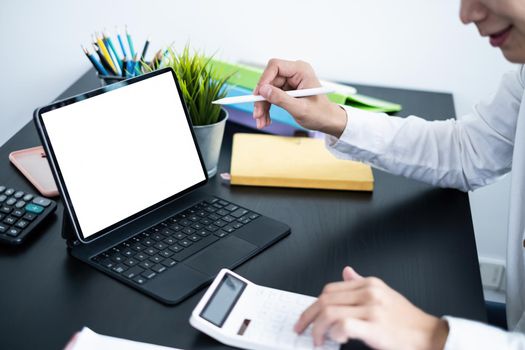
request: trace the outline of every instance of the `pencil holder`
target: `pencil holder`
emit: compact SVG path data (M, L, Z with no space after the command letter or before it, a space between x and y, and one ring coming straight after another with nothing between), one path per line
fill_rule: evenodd
M102 86L104 86L116 83L127 79L128 78L120 76L112 75L103 75L97 74L98 77Z

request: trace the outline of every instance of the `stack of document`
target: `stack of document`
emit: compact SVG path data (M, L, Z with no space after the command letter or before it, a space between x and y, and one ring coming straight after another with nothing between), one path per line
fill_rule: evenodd
M256 86L262 73L262 69L243 64L231 63L214 59L212 62L215 72L221 76L231 76L227 85L228 97L247 95L253 94L253 90ZM358 94L355 88L349 86L326 81L321 81L321 85L332 88L336 91L327 95L332 102L350 106L373 112L382 112L391 113L400 111L402 106L398 104ZM270 112L272 120L291 126L298 129L303 129L293 118L288 112L281 108L276 106L272 106ZM252 115L254 103L244 103L229 106L232 108L248 113Z

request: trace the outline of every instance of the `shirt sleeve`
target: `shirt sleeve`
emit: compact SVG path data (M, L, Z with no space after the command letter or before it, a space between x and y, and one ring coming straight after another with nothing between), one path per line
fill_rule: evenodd
M449 333L444 350L477 349L481 350L486 349L512 350L525 349L525 335L517 332L507 332L495 327L490 326L479 322L447 316L443 318L448 321L449 329Z
M471 113L460 118L441 121L428 121L416 116L409 116L405 118L394 117L381 113L373 113L346 106L341 106L346 110L348 118L346 128L340 137L327 136L325 140L328 148L337 158L356 160L397 175L401 175L443 187L450 187L468 191L491 183L510 171L512 164L512 156L517 119L524 90L520 70L505 75L498 91L494 96L476 105Z

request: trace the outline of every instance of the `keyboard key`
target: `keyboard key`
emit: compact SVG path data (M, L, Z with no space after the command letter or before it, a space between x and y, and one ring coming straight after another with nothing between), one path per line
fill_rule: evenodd
M255 213L250 213L248 216L249 219L253 220L259 217L259 215Z
M137 252L139 252L147 248L143 245L139 243L137 243L133 245L132 244L131 249L132 249Z
M184 227L180 225L176 224L172 225L171 224L170 229L172 229L174 231L179 231L183 229Z
M203 219L199 222L202 224L206 226L211 224L213 222L207 218L204 219Z
M19 220L16 224L15 226L18 228L23 229L29 225L29 222L24 220Z
M167 245L165 243L159 242L155 244L154 247L160 250L166 249L167 247Z
M204 209L210 213L213 213L217 211L217 209L213 207L209 206L210 207L207 207Z
M14 205L17 201L15 198L9 198L5 203L10 206Z
M0 233L5 233L9 228L9 226L4 224L0 223Z
M169 247L170 250L176 253L177 253L183 250L184 248L176 244L174 245Z
M202 238L200 237L199 236L194 234L195 235L188 236L188 239L194 242L196 242L200 240Z
M227 232L227 233L231 233L236 230L235 229L233 226L229 225L225 226L221 229Z
M166 228L162 230L161 233L166 236L169 236L173 234L173 231L168 228Z
M218 231L218 227L214 225L209 225L205 227L205 229L211 232L215 232L217 229Z
M191 221L195 222L199 220L200 219L199 217L195 215L190 215L188 219Z
M213 224L219 227L223 227L223 226L227 225L227 222L226 222L222 220L216 220Z
M188 247L193 244L192 243L192 242L187 239L184 239L178 242L178 244L182 245L184 247Z
M168 249L166 249L159 253L162 257L167 258L171 257L174 253Z
M206 217L207 215L207 213L203 210L201 210L197 212L197 215L200 217Z
M123 273L122 275L130 279L135 277L139 275L143 272L144 272L144 269L143 269L138 266L134 266Z
M144 284L146 281L145 277L139 276L135 276L133 279L133 281L139 284Z
M196 230L202 229L204 226L205 225L198 223L196 223L191 226L191 227Z
M131 267L132 266L134 266L138 264L138 261L134 259L128 259L124 261L124 264Z
M219 199L217 198L211 197L213 198L206 199L205 202L209 204L213 204L219 201Z
M98 263L106 268L110 269L115 266L115 263L109 259L104 258Z
M225 206L229 205L229 202L228 202L224 200L219 200L219 201L218 203L223 206Z
M235 222L231 224L235 229L242 228L240 227L245 226L241 223L239 222Z
M221 209L217 211L216 214L222 216L228 215L229 213L228 211L224 209Z
M193 234L195 231L196 230L189 227L187 227L183 229L182 232L187 235Z
M32 200L34 196L31 194L26 194L23 198L24 202L25 200L26 202L31 200L31 198Z
M17 199L19 199L23 197L25 193L22 191L18 191L14 193L13 197Z
M220 238L225 237L228 233L222 230L220 230L215 232L214 231L214 235Z
M15 207L19 209L24 207L26 204L26 202L24 201L18 201L15 205Z
M150 258L150 261L157 263L159 263L165 259L159 255L154 255L154 256Z
M230 211L234 211L238 209L238 206L231 204L227 205L224 209Z
M165 237L162 235L158 233L156 233L152 235L151 238L156 241L162 241Z
M222 220L227 222L229 223L235 221L235 218L229 215L225 216L222 219Z
M246 217L241 217L243 218L238 219L238 221L244 224L248 224L251 220L250 219Z
M209 231L203 230L199 230L198 229L197 234L203 237L205 237L209 235L210 233Z
M222 209L223 207L223 206L217 203L214 203L213 206L214 207L218 209Z
M189 226L193 223L192 222L186 219L180 221L180 225L185 226Z
M176 265L176 261L172 259L165 259L161 264L167 267L171 267L175 265Z
M220 219L220 216L219 216L215 214L212 214L208 216L209 219L215 221Z
M135 255L134 254L134 259L137 259L138 261L142 261L148 258L148 256L144 253L140 252Z
M50 200L46 198L40 197L35 197L32 202L35 204L45 207L49 206L51 204L51 200Z
M39 214L43 212L44 211L44 207L31 203L30 203L25 206L25 210L32 213L37 214Z
M145 252L149 255L151 256L156 254L158 251L157 249L150 247L146 249Z
M155 265L156 264L148 260L145 260L143 261L138 265L146 269L148 269Z
M123 256L119 254L115 254L111 259L115 262L119 263L124 261L125 260L125 256L124 258Z
M130 257L134 255L135 253L135 252L128 248L124 249L121 253L123 255L127 257Z
M8 188L10 189L5 190L4 194L7 196L10 196L14 194L15 190L12 188Z
M141 275L146 278L149 279L154 278L152 277L156 276L156 273L150 270L145 270L147 271L144 271Z
M170 258L177 261L179 261L178 262L183 260L203 249L209 245L217 241L220 238L218 238L214 236L210 235L206 237L205 237L199 241L179 252L175 254ZM172 246L170 249L173 248Z
M7 198L8 197L2 194L1 196L0 194L0 203L4 202Z
M166 238L163 242L167 244L167 245L171 245L175 244L177 240L176 239L172 237L167 237L169 238Z
M154 266L153 265L152 270L155 271L157 273L161 273L166 270L166 267L160 264L158 264Z
M235 218L239 218L248 213L248 210L241 208L238 209L233 212L229 214Z
M116 265L111 269L115 272L120 273L121 273L127 270L127 267L121 264L118 264Z
M155 241L149 238L145 238L142 242L142 244L146 246L150 246L156 243L155 242Z
M33 221L37 216L35 214L31 213L27 213L23 216L23 220L24 219L28 221Z
M5 186L0 186L0 193L1 193L7 188Z
M175 239L180 240L186 238L186 235L181 232L175 234L171 237L177 238Z

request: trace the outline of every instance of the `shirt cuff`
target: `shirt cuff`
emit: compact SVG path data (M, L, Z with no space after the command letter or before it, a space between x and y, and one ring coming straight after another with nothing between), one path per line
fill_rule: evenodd
M367 158L363 151L368 152L379 149L382 144L384 137L382 124L384 124L386 114L366 111L352 107L341 105L347 114L347 123L343 132L339 138L330 135L326 135L325 140L325 144L329 151L337 157L342 159L363 160Z
M444 319L448 322L449 328L449 332L444 350L477 349L521 349L525 344L525 335L518 333L510 333L495 327L478 322L449 316L445 316Z

